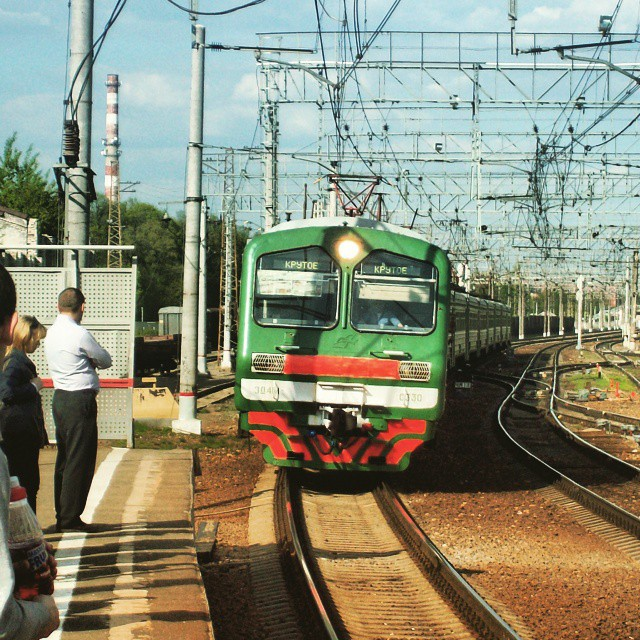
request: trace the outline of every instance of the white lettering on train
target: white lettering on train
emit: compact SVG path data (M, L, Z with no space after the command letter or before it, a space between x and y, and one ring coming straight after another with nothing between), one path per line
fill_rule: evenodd
M408 267L404 266L388 266L383 264L374 266L374 274L391 275L408 275Z
M314 262L310 261L292 260L286 260L284 265L286 269L299 270L308 270L317 271L319 268L319 262L315 261Z

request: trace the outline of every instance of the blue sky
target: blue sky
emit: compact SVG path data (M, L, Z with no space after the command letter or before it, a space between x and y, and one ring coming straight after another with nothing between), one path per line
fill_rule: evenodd
M140 181L135 197L153 203L182 200L184 189L184 168L188 135L190 52L190 23L187 16L164 0L130 0L109 34L94 68L92 156L97 188L102 191L104 164L100 153L105 132L105 82L107 73L120 74L120 96L121 180ZM0 68L4 80L0 89L0 141L17 131L19 147L33 146L44 168L49 168L59 157L65 78L68 8L65 0L3 0L0 6ZM256 63L251 52L208 52L206 55L205 144L241 147L252 143L257 111ZM386 27L393 30L508 30L507 0L477 2L454 0L445 3L423 0L403 0ZM312 31L315 27L315 10L312 0L268 0L261 5L222 17L203 17L207 42L249 45L257 43L256 31ZM542 2L520 0L518 28L524 31L588 31L597 35L598 15L614 11L616 0L563 0ZM624 0L616 29L635 31L638 18L638 1ZM391 4L391 0L361 0L361 12L366 4L371 29ZM95 35L99 34L116 0L96 2ZM232 7L236 2L217 0L200 0L201 11ZM336 0L323 0L330 12L339 4Z

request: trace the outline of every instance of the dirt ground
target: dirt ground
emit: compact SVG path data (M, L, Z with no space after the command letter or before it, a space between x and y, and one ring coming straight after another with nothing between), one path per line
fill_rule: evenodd
M489 593L533 629L530 637L599 639L620 638L640 638L640 612L633 584L640 582L640 566L575 523L571 517L549 503L539 491L545 487L505 453L497 439L482 432L489 427L477 424L480 414L489 413L496 400L490 388L479 386L473 393L452 398L435 447L417 451L408 472L395 480L418 521L478 589ZM253 487L264 466L260 447L251 439L237 439L233 404L230 399L201 415L205 435L217 446L198 449L202 475L196 478L194 511L196 522L204 519L219 521L217 545L212 562L201 567L209 600L216 640L263 640L259 613L252 605L248 556L248 520ZM620 573L628 566L629 588L619 587ZM629 408L621 402L620 412Z
M199 459L202 473L195 481L194 516L196 524L202 520L215 520L219 522L216 547L212 563L202 565L202 575L209 602L216 640L259 640L259 616L253 611L248 561L248 521L250 504L255 483L264 466L261 449L251 438L236 439L236 422L232 399L210 407L207 413L200 414L204 433L225 441L225 446L214 449L207 448L199 450Z

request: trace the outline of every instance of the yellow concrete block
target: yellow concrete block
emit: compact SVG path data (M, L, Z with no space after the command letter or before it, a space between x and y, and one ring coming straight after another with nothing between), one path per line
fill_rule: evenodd
M179 406L170 390L165 387L155 388L133 388L133 419L177 419L179 414Z

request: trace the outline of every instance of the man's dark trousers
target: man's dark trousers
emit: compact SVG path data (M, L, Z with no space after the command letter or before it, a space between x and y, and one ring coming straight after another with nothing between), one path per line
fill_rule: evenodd
M97 411L96 392L92 390L68 391L55 389L52 406L56 429L57 451L54 480L54 492L57 523L60 528L72 527L78 524L86 503L95 468L97 452Z

